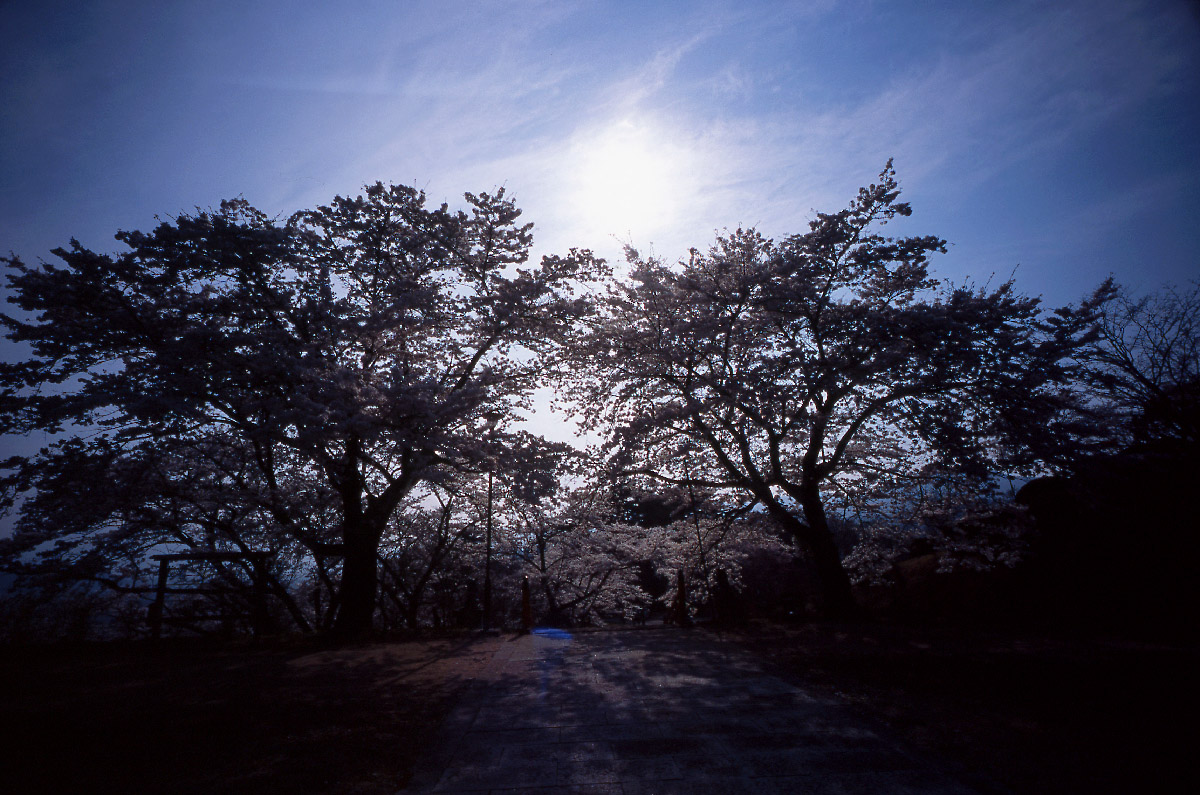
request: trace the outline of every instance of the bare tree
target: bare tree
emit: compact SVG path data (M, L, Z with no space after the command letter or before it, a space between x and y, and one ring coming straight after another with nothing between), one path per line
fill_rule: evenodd
M1194 451L1200 439L1200 282L1193 282L1185 288L1169 286L1156 293L1138 298L1121 289L1106 307L1101 324L1101 334L1091 349L1094 366L1091 375L1094 386L1121 420L1123 429L1134 443Z

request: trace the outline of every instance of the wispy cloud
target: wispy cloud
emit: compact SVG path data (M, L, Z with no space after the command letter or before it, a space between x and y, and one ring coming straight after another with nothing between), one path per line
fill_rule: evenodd
M1156 13L1135 6L1070 4L1037 14L1015 13L981 19L971 46L945 52L907 67L854 103L816 103L794 92L782 106L738 114L671 108L675 144L691 152L704 171L683 183L686 210L681 219L690 228L660 230L654 239L673 241L704 234L715 225L758 223L774 234L798 230L812 209L841 206L855 185L869 179L888 157L895 156L905 182L958 200L1003 173L1037 158L1070 148L1114 119L1128 115L1149 98L1170 90L1180 67L1180 47L1163 41L1171 29ZM633 92L631 105L653 118L656 101L669 94L684 47L657 53L643 69L655 91ZM734 73L726 67L712 75L715 81ZM744 90L752 78L747 75L735 83Z
M23 85L44 87L54 107L32 108L29 117L78 135L72 154L89 161L88 184L113 192L138 184L146 206L120 216L137 219L238 193L272 211L289 212L379 179L416 183L438 201L505 183L540 227L539 246L585 245L619 251L611 235L629 235L671 257L706 242L713 229L744 222L776 235L800 230L813 209L838 207L893 154L907 188L953 205L1003 176L1072 147L1114 119L1127 119L1146 98L1170 91L1192 64L1165 3L1023 2L945 14L950 21L907 18L892 5L853 0L794 3L689 3L670 7L531 0L480 4L406 3L397 11L356 16L337 9L280 17L272 8L219 2L200 20L161 12L155 29L166 37L156 50L173 82L142 76L155 91L105 99L116 122L100 128L86 115L70 117L53 58ZM580 169L616 134L665 186L659 205L626 223L615 212L604 227L580 199ZM121 173L107 171L103 153L125 144L128 164ZM136 146L120 140L130 117L140 121ZM99 56L102 30L78 57ZM61 181L86 181L63 167Z
M1179 65L1178 48L1166 47L1161 40L1164 27L1135 13L1135 7L1112 4L1070 4L1049 9L1034 17L1019 16L993 21L990 40L977 51L942 56L932 67L914 72L847 114L829 114L823 119L850 148L868 150L872 139L892 138L922 172L935 173L954 169L954 179L964 185L977 184L1014 163L1067 144L1165 89Z

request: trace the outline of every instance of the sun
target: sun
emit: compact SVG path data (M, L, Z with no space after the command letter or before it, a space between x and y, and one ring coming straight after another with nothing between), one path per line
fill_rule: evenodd
M573 210L590 229L609 235L625 236L651 234L671 223L677 214L688 177L686 169L687 153L685 148L675 144L662 128L651 124L626 120L604 126L579 138L573 149L570 199Z

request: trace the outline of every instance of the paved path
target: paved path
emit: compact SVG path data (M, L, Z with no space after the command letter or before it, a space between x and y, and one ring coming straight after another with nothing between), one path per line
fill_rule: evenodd
M444 726L438 749L418 768L407 792L523 792L743 794L768 793L925 793L943 795L978 792L853 715L840 703L818 697L765 672L754 656L706 631L670 629L570 633L552 630L500 640L485 678L475 683Z

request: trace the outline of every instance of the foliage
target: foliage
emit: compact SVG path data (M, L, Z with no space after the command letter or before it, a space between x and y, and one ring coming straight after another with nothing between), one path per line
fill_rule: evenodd
M643 564L662 558L661 534L611 515L610 489L604 478L588 472L588 463L583 456L574 456L559 473L566 485L556 493L536 500L514 500L507 518L506 553L521 564L515 573L521 577L528 576L536 613L552 623L600 623L617 618L630 619L642 613L650 601L639 580Z
M1139 298L1121 287L1104 308L1099 335L1086 352L1087 369L1080 386L1088 391L1091 419L1106 444L1097 454L1081 457L1064 477L1041 478L1028 483L1017 496L1029 508L1037 526L1030 549L1030 567L1042 600L1058 618L1112 627L1123 625L1143 631L1191 619L1198 596L1192 564L1197 555L1195 486L1200 473L1200 283L1183 288L1169 287Z
M91 594L93 585L136 597L152 582L154 553L190 550L265 554L264 565L229 559L173 570L182 585L208 587L230 604L252 603L255 583L267 587L278 621L302 629L357 635L372 626L477 625L495 596L497 621L513 620L526 576L539 617L561 622L597 622L643 614L665 581L684 571L691 606L714 604L755 560L769 569L784 558L815 574L828 613L852 614L851 582L878 582L900 556L935 551L942 569L1009 567L1027 553L1024 511L993 494L998 476L1028 478L1065 468L1111 443L1167 461L1196 460L1199 284L1136 300L1108 282L1077 306L1047 311L1008 282L995 286L943 285L929 275L930 258L946 246L935 236L886 237L881 228L910 215L891 164L842 211L817 214L804 232L775 241L739 228L673 266L628 248L630 272L596 302L589 285L608 271L585 250L527 265L532 231L505 193L466 195L467 209L430 208L416 189L379 184L278 222L239 200L163 222L153 232L119 232L122 254L95 253L75 243L54 252L61 264L29 265L7 258L14 314L2 317L9 339L31 350L28 360L0 365L0 433L49 432L47 448L3 463L0 508L19 510L16 536L0 542L0 565L36 587ZM605 442L597 460L513 429L534 388L556 383Z
M794 551L782 541L771 522L762 516L738 517L696 510L688 518L673 523L664 529L663 552L655 564L661 575L672 575L682 570L685 579L688 608L694 617L704 610L712 612L722 598L721 588L729 587L737 591L744 590L743 569L753 557L789 557ZM660 598L664 606L669 606L676 594L672 589Z
M426 208L424 196L413 188L375 184L357 198L342 198L279 223L239 200L163 223L151 233L120 232L124 254L100 254L73 243L54 252L63 264L32 267L10 257L9 287L21 314L2 318L11 340L30 346L32 357L0 369L0 432L57 432L61 438L34 456L9 460L3 486L7 504L27 494L17 533L3 549L6 564L129 586L138 560L157 548L252 550L271 553L277 596L298 565L314 566L335 588L336 630L351 635L368 629L375 609L377 553L386 528L414 489L504 455L481 444L482 430L508 421L551 370L589 304L575 291L598 273L598 263L587 251L544 257L538 267L526 268L532 229L504 193L467 195L468 211ZM303 611L293 603L294 618L303 625Z
M890 516L867 523L860 528L857 543L843 561L855 584L883 584L890 581L894 565L902 559L920 554L935 554L938 562L937 571L943 573L960 570L984 571L1016 567L1027 555L1032 521L1023 507L976 483L963 483L950 479L934 486L930 493L917 494L907 505L897 505Z
M422 625L452 623L452 608L439 614L433 602L435 595L445 590L445 578L455 576L462 567L463 549L472 538L477 523L461 512L459 494L443 485L432 489L426 500L418 501L397 513L381 540L380 550L382 602L380 606L385 627L400 626L415 629ZM421 502L429 502L429 496L436 505L428 507ZM455 583L449 590L461 590Z
M675 268L630 249L631 278L613 288L584 348L574 392L597 430L609 430L613 465L626 476L737 494L745 502L762 506L785 533L809 552L820 577L828 611L853 612L849 578L840 563L825 508L826 495L847 476L935 461L951 469L981 475L992 471L1029 472L1063 457L1071 442L1069 426L1059 422L1072 397L1064 388L1078 369L1073 356L1088 340L1095 313L1107 294L1107 286L1079 307L1042 313L1037 300L1017 295L1011 281L993 289L941 288L928 272L928 256L945 248L938 237L884 238L878 227L912 212L902 201L890 161L877 183L864 188L844 211L818 214L806 231L776 243L747 228L720 237L706 255L695 250Z

